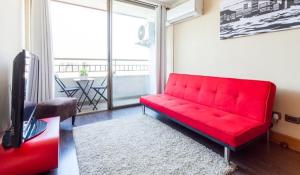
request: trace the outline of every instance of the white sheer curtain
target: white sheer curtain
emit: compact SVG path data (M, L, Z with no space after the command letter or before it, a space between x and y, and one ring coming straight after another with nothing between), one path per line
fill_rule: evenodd
M39 65L38 67L39 62L38 57L35 55L31 55L30 63L29 64L29 68L28 77L26 85L26 101L31 102L37 102L38 100L38 93L37 95L38 87L38 81L36 81L39 77L38 78L39 72L38 74L39 69Z
M162 6L163 5L159 5L156 9L156 89L157 93L161 93L164 91L166 79L166 31L166 7Z
M45 101L53 98L53 75L52 62L53 58L52 43L51 28L50 23L49 4L49 0L31 0L31 15L30 20L31 24L30 35L30 51L39 57L39 74L38 101Z

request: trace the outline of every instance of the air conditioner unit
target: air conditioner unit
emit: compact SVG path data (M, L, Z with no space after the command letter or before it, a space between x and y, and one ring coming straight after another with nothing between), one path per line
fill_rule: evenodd
M147 22L139 27L137 33L138 31L138 38L137 36L138 41L135 43L141 46L148 47L150 47L155 41L155 23L151 22Z
M202 15L203 9L203 0L188 0L188 1L181 4L167 11L167 21L169 24L173 24L185 21L192 18Z

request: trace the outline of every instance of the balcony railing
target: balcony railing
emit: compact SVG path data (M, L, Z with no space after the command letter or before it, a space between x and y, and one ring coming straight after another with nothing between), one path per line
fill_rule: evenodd
M87 72L107 72L108 70L108 61L107 59L83 58L55 58L54 65L54 71L57 73L74 73L78 72L82 69L84 68ZM148 72L149 70L149 60L141 59L113 59L112 62L112 66L113 72L121 71L122 72Z
M138 97L144 95L149 94L150 80L149 72L150 68L150 60L140 59L135 60L131 59L113 59L112 62L113 67L112 68L114 73L121 72L121 75L125 72L125 75L128 75L128 73L133 73L128 76L116 76L113 77L115 82L118 86L113 86L114 100L116 104L121 105L134 102L138 103ZM104 77L108 70L108 63L107 59L94 59L80 58L82 59L74 58L54 58L54 70L60 77L64 82L66 86L70 87L77 86L74 83L74 78L78 77L80 70L84 67L88 72L92 74L91 77L95 78L95 83L102 82ZM55 85L55 97L65 96L65 94L60 92L60 88L56 82ZM83 110L84 112L91 111L88 107L90 106L87 104ZM29 65L27 60L26 65L26 72L30 71L29 70ZM99 102L98 109L104 109L103 105ZM80 93L73 96L79 99ZM94 95L93 91L91 91L91 97L95 96ZM104 76L100 76L102 71ZM65 76L64 74L70 74ZM118 88L123 87L125 88Z

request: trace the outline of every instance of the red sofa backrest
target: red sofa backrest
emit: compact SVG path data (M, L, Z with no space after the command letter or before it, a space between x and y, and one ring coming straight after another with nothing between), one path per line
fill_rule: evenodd
M221 110L251 118L252 119L263 122L270 122L272 113L272 109L275 95L276 87L273 83L265 81L249 80L226 78L214 77L195 75L178 74L172 73L169 77L167 85L165 90L165 94L191 101L200 104L216 108Z

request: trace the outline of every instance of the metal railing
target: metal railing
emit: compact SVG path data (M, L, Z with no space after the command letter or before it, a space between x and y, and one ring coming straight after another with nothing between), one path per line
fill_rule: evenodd
M87 72L107 72L108 70L107 59L84 58L83 58L55 58L54 65L54 71L57 73L71 73L78 72L82 69L84 68ZM117 71L149 71L149 60L141 59L135 59L137 60L129 59L113 59L112 62L113 67L112 68L114 72ZM77 63L73 63L78 61L83 63L79 64ZM95 62L93 63L87 63L89 62ZM61 63L56 63L56 62L60 62Z

